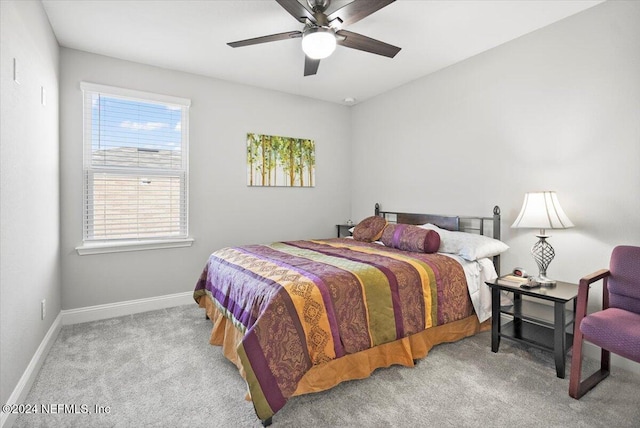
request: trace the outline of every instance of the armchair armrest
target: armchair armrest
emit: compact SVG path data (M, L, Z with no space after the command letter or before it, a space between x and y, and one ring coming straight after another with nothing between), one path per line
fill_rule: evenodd
M580 279L576 305L575 324L575 328L578 329L582 319L586 315L590 285L595 282L603 279L603 309L609 308L608 299L607 279L610 275L610 271L607 269L602 269L585 276Z
M582 366L582 349L583 335L580 329L582 321L586 315L589 291L590 285L602 279L603 283L603 309L608 308L608 291L607 282L610 272L608 269L601 269L580 279L576 307L576 312L574 315L574 334L569 392L570 397L578 399L603 379L609 375L610 367L610 351L603 348L601 350L601 365L600 370L593 374L583 381L581 381Z
M601 269L597 271L588 275L587 275L580 279L580 286L582 286L582 283L590 284L604 278L605 277L610 275L610 271L607 269Z

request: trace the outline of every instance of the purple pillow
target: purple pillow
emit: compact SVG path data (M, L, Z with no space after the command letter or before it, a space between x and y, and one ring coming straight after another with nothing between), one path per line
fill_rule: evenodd
M354 228L353 237L355 240L367 242L372 242L380 239L384 229L387 224L387 220L382 217L376 216L372 216L363 220Z
M422 228L417 226L402 224L389 224L385 229L380 239L384 245L406 251L429 253L434 253L438 251L440 244L440 236L436 231Z

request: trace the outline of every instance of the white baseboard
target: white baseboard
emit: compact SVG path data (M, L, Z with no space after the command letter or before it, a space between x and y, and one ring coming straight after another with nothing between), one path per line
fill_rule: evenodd
M33 384L51 347L57 338L62 326L62 315L60 312L46 334L9 398L6 404L10 405L24 403ZM0 419L0 427L5 428L12 426L19 414L9 414L2 412Z
M74 309L66 310L61 311L63 325L68 325L100 320L139 313L162 309L189 304L195 304L193 297L193 291L179 293L149 298L139 299Z

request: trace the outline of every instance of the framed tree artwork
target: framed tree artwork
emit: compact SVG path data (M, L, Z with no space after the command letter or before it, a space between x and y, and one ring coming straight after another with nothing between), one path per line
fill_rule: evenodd
M268 187L315 187L315 144L313 140L297 138L247 133L247 186Z

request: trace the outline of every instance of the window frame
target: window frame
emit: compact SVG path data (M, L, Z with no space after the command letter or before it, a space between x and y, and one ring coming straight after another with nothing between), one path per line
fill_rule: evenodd
M76 247L77 254L82 255L133 251L166 248L190 247L194 241L189 235L189 110L191 103L189 99L160 94L116 87L86 82L80 82L80 88L82 92L83 104L82 112L83 132L83 159L82 232L82 244ZM137 238L123 238L89 239L87 233L88 210L92 207L92 199L93 195L89 183L94 174L105 173L113 173L136 176L143 171L153 176L155 170L145 170L138 167L107 166L103 167L93 165L92 136L92 115L87 113L87 101L89 94L97 93L105 96L135 101L165 104L172 107L181 106L181 146L182 168L175 170L176 174L184 175L184 211L180 213L184 218L184 225L180 228L185 232L178 237L164 236ZM167 174L167 170L161 169L155 172L160 175Z

